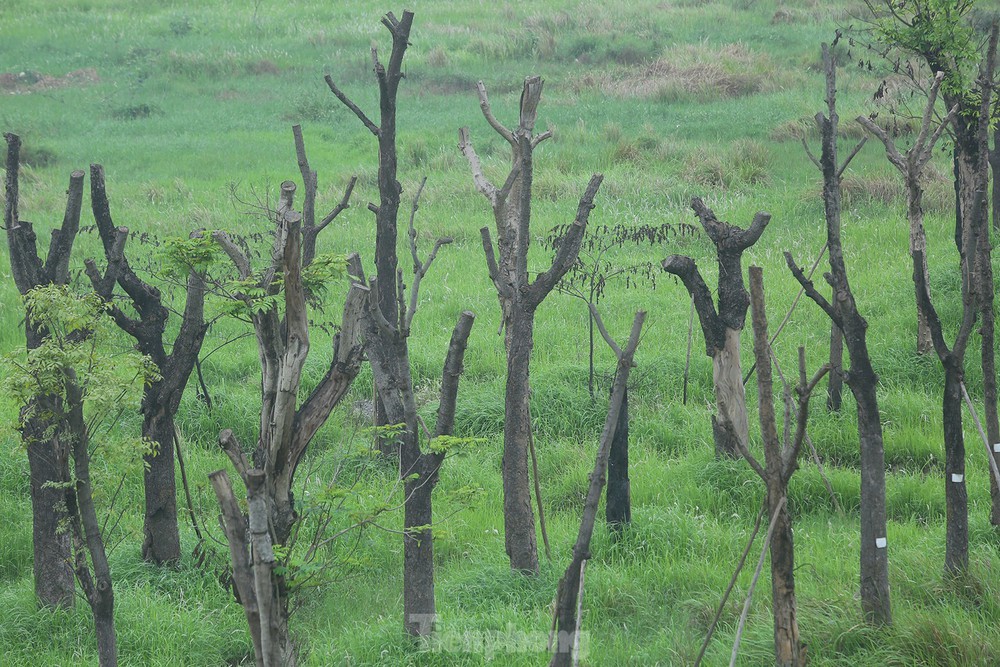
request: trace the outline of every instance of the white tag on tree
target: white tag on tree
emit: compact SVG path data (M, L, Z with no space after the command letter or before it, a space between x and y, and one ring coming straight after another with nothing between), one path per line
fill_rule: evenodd
M877 537L875 543L876 541L876 547L879 548L886 548L887 544L887 538L885 537Z
M996 453L1000 453L1000 443L994 443L993 446L993 452Z
M964 480L964 475L962 474L953 473L952 475L951 473L951 481L955 483L960 483Z

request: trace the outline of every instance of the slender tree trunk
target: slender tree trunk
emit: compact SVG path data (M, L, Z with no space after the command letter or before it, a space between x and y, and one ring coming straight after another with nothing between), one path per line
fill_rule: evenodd
M712 418L716 457L739 458L740 444L748 446L747 435L749 429L745 395L740 360L740 330L726 328L724 346L719 348L713 358L713 381L716 397L717 413Z
M619 532L631 522L631 507L628 448L629 444L629 432L628 391L626 386L622 398L622 404L618 417L618 421L610 449L608 464L608 475L606 495L606 520L610 529L615 532Z
M830 353L830 358L829 362L833 370L829 375L828 386L827 407L829 411L839 412L842 404L843 386L843 376L842 371L844 346L843 333L836 324L831 324Z
M923 192L918 180L911 178L907 178L907 207L909 226L909 249L912 258L917 250L921 251L921 260L925 283L929 285L929 272L926 254L926 236L923 224L922 198ZM927 318L922 302L917 300L917 353L922 355L933 351L933 346L930 329Z
M992 189L991 206L993 213L993 229L1000 232L1000 126L994 130L994 145L988 154L988 158L992 174Z
M968 569L968 501L965 480L965 458L964 437L962 427L962 397L961 392L962 368L954 359L950 357L946 367L943 403L943 420L945 451L946 542L945 567L948 572L962 572Z
M406 529L404 535L404 626L408 633L415 636L429 636L433 630L436 615L433 554L433 537L430 527L432 523L432 492L438 478L437 464L430 470L425 470L423 464L429 457L422 455L414 468L419 477L407 481L404 486L406 495L404 518Z
M144 536L142 547L142 559L159 564L175 562L180 559L180 542L177 515L173 438L174 434L173 414L166 405L166 397L147 392L145 404L146 412L142 429L143 435L157 444L155 452L145 457L146 468L144 472L145 503Z
M532 510L528 470L527 445L531 429L530 406L530 358L533 345L534 314L521 307L514 307L508 328L507 381L505 396L505 410L504 451L502 468L504 491L505 543L512 569L535 573L539 572L534 514Z
M93 612L98 653L101 667L110 667L117 664L117 647L116 632L113 615L113 609L111 604L102 604L93 608Z
M801 654L801 647L797 622L794 574L794 545L791 518L786 503L779 513L770 545L775 657L778 667L798 667L804 664ZM768 505L772 513L785 496L786 488L776 486L768 492Z
M859 381L849 384L857 406L861 464L860 519L860 586L862 609L866 622L877 625L890 625L892 620L891 614L886 533L885 473L883 436L877 399L875 376L869 365L865 367L852 360L851 377L858 377Z
M68 452L58 439L44 433L50 426L35 416L26 422L23 431L23 441L27 443L33 520L33 566L35 593L41 607L73 608L75 599L75 584L72 564L70 532L64 529L68 517L64 503L65 490L58 486L70 481L68 458Z

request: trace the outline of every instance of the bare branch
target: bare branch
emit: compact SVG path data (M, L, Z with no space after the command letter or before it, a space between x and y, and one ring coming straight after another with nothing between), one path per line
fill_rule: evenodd
M606 328L598 310L595 304L589 301L588 304L589 308L599 332L612 350L617 358L621 357L623 353L621 349L610 335Z
M823 169L819 161L812 152L808 144L807 140L804 135L801 139L802 145L807 155L810 160L818 169Z
M474 323L475 314L467 310L462 312L453 331L442 374L442 384L440 394L440 399L435 430L435 437L443 435L450 435L453 429L459 380L463 370L464 355L471 330Z
M373 123L355 103L348 98L335 84L331 76L327 74L324 78L331 91L347 108L351 110L372 133L377 137L382 133L378 126Z
M477 92L479 97L481 110L485 118L492 128L508 142L512 145L515 143L513 133L500 123L493 114L488 98L484 83L481 80L477 82Z
M800 267L796 264L790 252L786 251L785 254L786 262L793 275L805 291L807 295L824 311L837 326L842 328L842 322L840 316L826 298L815 289L815 286L811 279L807 278Z
M867 117L863 116L857 116L856 121L864 127L866 131L880 140L885 147L888 160L895 166L905 175L908 169L906 160L899 152L894 142L888 135L886 131Z
M82 207L83 189L85 173L81 170L74 170L71 175L67 195L66 208L62 227L52 231L52 239L45 264L45 271L54 284L66 284L69 279L69 265L72 247L79 228Z
M689 257L680 255L671 255L663 260L662 267L665 271L679 277L691 296L698 314L700 323L706 338L707 353L711 356L712 350L720 346L720 338L723 334L724 326L718 316L711 292L700 273L694 260Z
M836 175L838 180L841 178L851 162L867 142L867 137L862 137L862 138L847 157L842 164Z
M220 432L219 439L220 447L230 460L244 481L250 469L249 465L241 445L231 429L226 429Z
M580 247L589 219L590 213L595 206L593 202L603 180L603 174L596 174L592 177L584 194L580 200L576 218L559 243L558 250L550 268L545 272L539 275L529 287L529 299L536 304L540 303L570 269L578 256Z
M251 270L250 263L248 258L229 236L225 231L220 230L212 231L212 237L220 246L233 263L241 279L246 280L251 274Z
M550 130L548 130L532 138L531 144L532 150L536 147L541 143L547 139L551 138L553 136L553 132Z
M495 207L498 201L498 190L483 174L481 162L472 145L469 135L468 128L463 127L459 129L459 142L458 147L468 161L472 174L474 184L477 190L487 198L491 205ZM509 187L506 192L509 193Z
M316 225L317 233L321 231L331 222L335 219L345 210L350 207L349 201L358 178L357 176L352 176L349 181L341 200L327 216L326 216Z
M102 277L93 259L88 258L85 262L85 271L96 293L107 302L111 300L114 287L119 277L122 265L124 246L128 237L128 227L117 227L114 242L111 249L107 254L108 264L106 272Z

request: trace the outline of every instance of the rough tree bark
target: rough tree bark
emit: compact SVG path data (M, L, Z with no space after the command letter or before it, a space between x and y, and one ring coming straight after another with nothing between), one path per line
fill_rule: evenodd
M484 175L479 158L472 145L467 127L459 129L459 148L468 160L476 189L487 198L494 215L497 235L496 250L488 227L483 227L480 231L490 277L497 291L501 309L507 356L507 378L505 394L504 445L503 464L505 544L512 569L528 573L538 573L538 562L534 515L532 511L527 459L531 432L530 405L530 363L536 310L576 260L595 197L603 179L601 174L593 175L578 207L576 219L559 242L556 255L548 269L531 282L528 275L533 167L533 151L551 132L534 133L543 84L541 77L532 76L525 79L520 102L519 122L515 129L507 128L493 115L483 82L478 83L480 106L487 123L511 146L511 168L503 185L498 188Z
M716 248L718 267L718 311L715 306L711 294L693 259L687 256L671 255L662 262L663 269L679 277L693 298L706 343L706 354L713 359L713 383L715 391L717 414L711 418L716 457L739 457L741 450L747 448L749 430L740 358L740 333L744 325L750 299L744 286L741 260L743 253L759 239L770 220L769 213L759 212L746 230L719 220L700 198L694 198L691 205Z
M631 523L631 502L629 472L629 431L628 388L627 385L622 395L622 404L609 453L605 516L608 526L613 532L618 533Z
M871 364L866 338L868 323L860 314L850 285L844 260L840 226L827 220L827 235L831 272L825 276L833 291L832 303L817 291L814 285L796 264L790 253L785 253L787 264L808 295L843 332L850 359L850 367L844 376L857 404L861 473L860 512L861 535L860 568L862 609L866 622L876 625L891 624L886 534L885 479L884 446L876 390L878 378ZM829 117L817 113L822 137L822 152L819 162L824 174L824 200L829 207L832 201L839 208L838 191L827 193L825 189L835 182L850 160L838 165L836 145L837 126L835 70L828 47L824 43L823 50L827 73L826 95Z
M558 586L554 628L557 632L550 667L568 667L573 664L573 649L576 644L579 620L578 615L578 599L581 586L581 571L584 561L590 558L590 544L595 524L601 494L604 487L610 452L615 436L622 408L629 374L634 364L634 356L639 340L646 313L640 310L635 316L626 348L622 350L609 335L598 314L596 321L603 337L617 356L617 368L608 413L600 441L593 470L589 477L589 485L578 535L572 551L572 558Z
M378 144L378 162L377 181L380 199L379 204L369 203L368 208L374 213L376 220L375 276L378 280L376 299L383 317L389 322L398 322L401 316L398 298L398 283L397 274L398 260L396 247L398 218L402 187L397 178L398 163L396 118L398 87L404 76L402 65L408 44L413 18L413 12L405 11L398 20L391 11L383 17L382 23L390 32L392 44L388 65L383 65L375 47L371 51L374 72L378 85L380 118L378 126L337 87L330 75L324 77L329 89L365 126L376 137ZM385 426L392 423L385 412L384 397L377 395L374 402L376 426ZM398 454L395 443L390 439L377 438L377 444L384 455L394 457Z
M43 415L59 413L61 409L60 398L41 394L36 400L34 415L23 421L21 436L28 453L31 497L34 589L38 602L44 607L72 607L74 603L74 575L72 566L70 533L62 529L68 518L61 485L70 480L68 447L51 428L54 424ZM78 170L71 174L67 196L67 204L62 227L53 230L46 260L39 256L33 224L19 218L19 167L21 140L16 134L4 134L7 143L4 221L12 275L19 293L23 295L33 288L49 284L68 284L70 255L79 227L85 172ZM26 312L25 323L26 346L29 351L40 346L47 333Z
M169 312L158 289L139 278L130 266L127 257L117 257L117 282L127 296L138 317L131 317L113 303L110 312L118 327L137 341L137 350L151 358L160 370L161 378L145 386L141 410L143 415L142 436L158 444L155 451L145 457L146 467L144 473L145 509L142 558L155 563L175 562L181 558L177 513L174 459L175 428L174 421L185 387L197 360L208 326L204 319L205 282L202 275L192 270L187 280L185 304L179 330L168 354L164 339ZM103 166L91 164L91 205L106 257L110 263L118 229L112 219L107 193ZM94 263L88 259L85 269L96 292L111 304L115 285L101 280Z
M301 276L304 265L302 217L292 209L296 185L288 181L282 185L271 264L260 274L259 287L272 297L283 290L284 318L276 305L262 310L246 295L236 295L250 306L262 369L262 408L258 441L249 464L240 443L229 429L222 431L219 442L248 488L251 512L251 539L258 544L286 546L298 517L293 494L294 475L313 437L348 390L360 369L364 350L359 338L367 288L354 284L347 295L339 332L333 339L333 353L328 370L309 396L299 402L301 377L310 347L305 287ZM276 572L273 554L267 558L267 549L250 549L245 537L240 537L246 526L225 475L216 473L210 476L221 506L232 557L236 587L251 629L259 665L294 665L296 657L288 632L288 592L284 576ZM243 281L253 277L250 260L225 232L217 232L212 235L232 261ZM348 259L352 274L358 272L360 265L356 255ZM307 199L313 200L316 190L307 188ZM247 568L251 551L255 562L253 568Z
M747 449L742 453L754 470L760 474L766 486L768 512L774 517L772 538L770 544L774 638L776 664L782 667L797 667L805 664L805 653L799 638L796 606L794 572L794 546L791 517L786 502L788 481L798 466L798 455L805 437L809 398L813 389L831 367L829 363L818 371L812 380L807 380L804 348L799 347L799 402L795 435L782 447L778 437L774 407L772 374L763 284L763 273L760 267L750 266L749 273L755 362L757 370L759 411L765 455L765 464L763 469Z
M966 198L958 204L962 214L962 248L960 253L963 315L953 346L949 349L943 335L942 323L933 305L927 286L926 278L917 261L923 261L922 252L915 254L913 276L917 298L924 303L935 349L945 372L943 403L943 430L945 454L946 527L945 569L951 572L962 572L968 569L968 502L965 481L965 452L962 422L962 383L964 379L964 358L970 336L982 303L982 263L988 259L988 253L981 250L980 246L989 244L989 225L981 223L987 218L987 194L985 188L975 193L966 193L960 179L961 196ZM983 75L980 81L981 101L976 122L977 132L979 171L983 171L986 164L985 145L988 140L988 126L998 32L995 26L991 36ZM990 408L987 404L987 425L989 430ZM962 115L960 107L954 122ZM996 442L992 434L988 433L991 442Z
M425 261L419 258L414 222L425 178L415 194L409 218L408 239L414 274L408 300L396 253L397 223L402 187L397 180L396 115L398 85L403 77L402 66L414 14L405 10L400 20L389 12L381 21L393 37L388 66L382 64L374 47L371 53L379 89L380 125L376 125L337 87L330 76L325 77L329 88L362 122L379 141L378 181L381 203L368 205L376 218L375 276L367 281L368 296L363 314L363 335L377 393L378 423L404 425L403 431L395 443L387 442L382 453L398 453L400 477L404 480L404 628L413 636L426 636L432 633L436 614L433 571L432 494L446 452L439 449L422 450L420 442L420 420L417 412L410 366L408 341L419 301L419 287L441 247L452 242L450 238L438 239ZM457 322L446 359L437 426L430 439L450 435L465 348L474 319L472 312L464 311ZM354 274L363 286L366 281L360 267Z

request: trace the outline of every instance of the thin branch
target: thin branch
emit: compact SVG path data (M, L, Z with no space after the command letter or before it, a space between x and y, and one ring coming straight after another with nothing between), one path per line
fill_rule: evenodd
M801 142L806 154L810 160L818 169L823 169L819 161L812 152L808 144L807 140L805 136L801 137Z
M316 226L317 233L321 231L345 210L350 207L349 201L358 178L357 176L352 176L349 181L341 200L328 215L323 218Z
M741 615L738 624L729 666L735 667L739 647L749 611L753 593L758 582L779 515L786 503L787 498L782 496L772 515L768 530L766 534L762 549Z
M500 123L493 114L488 98L486 89L484 84L481 80L477 82L477 91L480 102L480 107L485 118L492 128L506 140L509 144L514 145L515 141L513 133Z
M841 179L845 171L853 159L867 142L867 137L862 137L862 138L847 157L842 164L836 175L837 179Z
M327 74L324 79L331 91L347 108L351 110L372 133L377 137L382 133L378 126L373 123L358 106L345 95L335 84L331 76Z
M485 196L493 207L497 206L498 198L498 190L485 176L483 172L481 162L470 140L468 128L462 126L459 130L459 140L458 147L468 161L476 189ZM506 193L509 194L509 189L505 185Z
M831 304L816 290L813 282L803 274L802 270L795 262L790 252L786 251L785 254L786 262L793 275L804 289L806 293L828 316L836 325L842 329L842 321L839 315Z
M622 355L622 351L615 341L610 335L606 328L598 310L595 304L591 302L588 302L588 306L593 317L599 332L609 346L613 351L616 357L620 357Z

